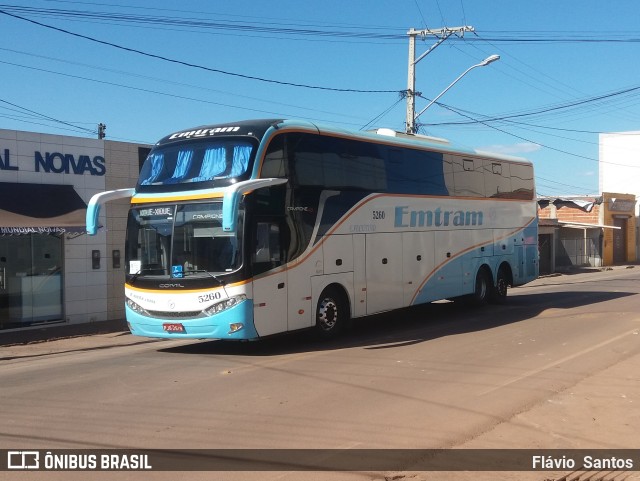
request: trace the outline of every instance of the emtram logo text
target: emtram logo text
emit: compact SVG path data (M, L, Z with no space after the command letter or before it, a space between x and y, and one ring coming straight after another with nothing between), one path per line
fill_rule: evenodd
M408 206L396 206L395 210L394 227L398 228L415 227L442 227L453 226L457 227L470 226L479 226L483 225L483 211L444 210L439 207L433 210L410 210Z

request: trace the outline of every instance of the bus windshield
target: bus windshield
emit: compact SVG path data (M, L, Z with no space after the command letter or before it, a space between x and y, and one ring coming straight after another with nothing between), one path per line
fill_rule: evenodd
M240 211L239 227L233 234L222 232L222 202L168 205L130 209L127 225L126 270L127 275L158 276L179 278L197 275L223 274L235 271L242 266L241 251L241 240L243 211Z
M244 178L250 169L250 162L255 149L253 139L243 138L233 138L227 139L218 139L194 140L154 148L149 154L145 161L141 170L137 190L141 191L153 190L154 186L165 188L174 184L178 189L180 184L191 183L213 183L213 185L226 185L240 178Z

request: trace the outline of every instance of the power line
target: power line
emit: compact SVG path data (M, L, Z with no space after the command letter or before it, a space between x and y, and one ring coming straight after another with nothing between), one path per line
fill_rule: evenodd
M463 0L460 0L461 7L463 19L463 24L467 24L466 15L464 4Z
M558 186L564 187L568 187L575 190L585 192L589 192L589 188L585 186L579 186L555 181L541 177L536 174L536 188L541 186L546 189L558 189ZM544 197L549 197L549 195L544 195ZM537 196L541 196L539 192Z
M45 120L47 120L71 127L77 130L92 134L96 134L96 131L75 125L71 123L48 116L18 105L2 99L0 99L0 102L11 106L16 108L20 110L34 115Z
M271 116L292 118L297 116L281 112L277 112L236 105L226 104L205 99L180 95L144 88L125 85L103 80L94 79L77 75L63 73L31 66L27 66L0 60L0 64L10 65L37 71L49 73L62 76L123 88L135 91L143 92L177 99L209 104L259 113ZM306 117L310 120L325 122L331 122L329 120L310 117ZM354 126L361 124L352 122L342 122ZM91 133L96 133L96 130Z
M198 18L180 18L176 15L168 16L148 16L120 13L97 12L65 9L47 9L5 4L0 6L7 11L14 11L41 17L50 17L121 24L130 23L204 29L213 29L227 31L256 32L271 35L283 35L308 36L317 38L365 39L398 42L407 38L403 33L392 33L405 28L375 27L364 27L356 25L329 25L333 30L321 30L311 23L282 22L272 18L270 22L252 21L248 23L235 20L219 21L203 20L202 16L208 12L189 12L184 10L160 9L154 10L196 14ZM468 39L456 38L451 41L530 43L640 43L640 37L637 31L596 31L586 32L582 30L574 32L560 31L529 31L487 30L482 32L488 36ZM108 5L129 8L144 8L119 5ZM345 26L353 30L334 30ZM444 21L441 7L438 2L437 6ZM379 31L364 31L365 28L374 29ZM384 30L391 33L379 33ZM87 2L75 2L83 4ZM284 26L273 26L279 24Z
M484 123L508 120L525 117L539 115L589 104L613 98L634 92L640 91L640 86L635 86L616 91L587 98L585 98L563 104L540 108L535 110L518 112L499 116L488 117L482 121L465 116L469 120L465 121L451 122L443 122L433 125L467 125L477 123ZM437 104L446 108L445 104Z
M42 17L65 18L75 20L99 21L101 23L107 22L117 24L131 23L194 28L201 28L221 30L255 31L272 34L288 34L304 36L310 36L398 40L404 37L397 33L364 32L343 30L320 30L314 24L286 23L278 21L261 22L259 21L243 22L236 20L207 20L202 17L207 12L189 12L179 9L180 14L189 13L197 14L197 18L182 17L177 15L167 16L150 16L136 15L116 12L116 13L62 9L50 9L10 5L0 5L6 10ZM391 31L398 31L387 27L363 27L355 25L349 25L350 28L361 30L368 28ZM330 28L343 28L340 24ZM291 25L303 28L292 28ZM174 12L178 12L178 10L168 10ZM260 17L262 21L265 17Z
M338 92L359 93L400 93L402 90L374 90L354 89L327 87L296 83L276 80L243 74L226 71L167 57L124 46L98 39L92 37L49 25L0 10L0 14L12 17L42 27L79 38L83 39L129 52L164 61L198 69L230 76L268 83L295 87Z
M436 103L440 106L466 118L473 120L473 123L480 123L490 128L523 141L535 144L553 151L595 162L634 168L640 168L640 165L635 165L623 164L611 162L607 162L567 151L534 141L499 128L482 120L476 119L462 112L462 111L444 104Z
M509 120L494 120L497 122L504 123L516 127L520 126L529 127L546 130L590 134L598 134L607 133L600 130L590 130L574 129L552 126L541 125L528 122ZM473 116L487 117L483 120L488 121L492 118L485 115L451 106L440 102L435 102L444 108L450 107ZM437 123L430 123L429 126L446 126L469 125L475 124L477 122L466 122L462 123L450 122L441 122ZM621 135L638 135L638 132L622 132ZM584 141L556 135L557 137L580 142L584 142ZM543 132L537 132L546 135L553 135Z
M438 0L435 0L443 25L447 26L446 25L447 23L444 17L444 15L439 2Z
M509 68L521 75L519 78L514 76L517 80L537 90L562 98L567 94L575 98L577 93L574 86L569 86L563 82L551 77L546 71L535 68L499 46L486 40L487 45L491 46L491 50L504 53L504 57L514 61L524 66L535 73L535 77L520 69L511 62L500 64ZM473 33L478 39L483 37L476 32ZM482 51L477 45L471 45L475 48ZM558 88L558 84L564 88L564 91ZM548 82L545 78L551 80L553 83ZM533 77L536 81L531 81ZM562 95L557 94L560 91Z
M17 50L2 48L0 46L0 51L10 52L31 57L53 61L116 74L163 83L175 86L184 87L231 96L275 105L281 107L287 107L319 113L356 119L361 119L363 118L342 113L304 107L297 105L274 101L242 94L238 94L229 92L172 80L133 73L121 70L111 69L104 67L77 62L66 59L51 57ZM4 63L18 67L23 68L31 69L36 67L14 63L5 62L0 60L0 63ZM70 74L49 70L40 70L53 74L66 76ZM80 79L97 82L102 82L95 79L84 77L76 77ZM128 88L128 86L120 84L111 84L119 87ZM268 111L262 111L272 116L275 113ZM149 91L151 94L156 92Z
M404 100L404 96L400 96L398 100L394 102L391 106L375 117L367 123L360 128L359 130L363 130L379 120L387 114L401 102Z
M186 100L208 103L214 105L253 111L264 114L274 115L278 115L277 113L270 111L255 109L206 100L197 98L178 95L144 88L129 86L103 80L98 80L71 74L63 73L35 67L21 65L9 62L0 61L0 63L29 69L63 76L77 79L84 80L117 87L126 88L132 90Z

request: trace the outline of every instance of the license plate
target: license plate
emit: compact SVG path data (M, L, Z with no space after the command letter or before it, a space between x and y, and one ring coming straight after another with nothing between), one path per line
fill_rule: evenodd
M163 325L163 329L165 332L178 333L184 333L186 332L184 327L183 324L179 323L164 323Z

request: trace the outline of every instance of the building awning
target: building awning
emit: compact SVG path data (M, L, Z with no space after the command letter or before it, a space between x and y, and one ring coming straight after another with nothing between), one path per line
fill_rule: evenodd
M619 229L622 227L602 224L594 224L584 223L568 222L558 221L558 227L580 229Z
M59 185L20 183L0 183L0 235L14 235L34 233L52 234L77 233L85 231L85 215L87 206L71 185Z

